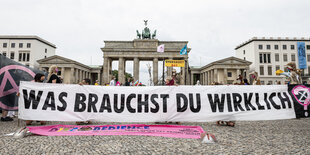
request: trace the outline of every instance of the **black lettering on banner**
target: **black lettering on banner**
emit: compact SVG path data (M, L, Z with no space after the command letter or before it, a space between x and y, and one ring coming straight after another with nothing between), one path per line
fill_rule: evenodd
M85 111L86 107L86 102L85 104L86 99L86 95L82 93L76 93L75 101L74 112L81 112ZM81 109L80 107L81 104Z
M265 110L265 107L260 104L259 101L259 93L255 93L256 105L257 103L258 110Z
M155 108L152 108L151 106L150 111L153 113L157 113L159 110L159 105L157 101L156 102L155 98L158 98L158 94L152 94L151 97L151 103L155 105Z
M229 93L226 94L228 108L228 112L233 112L232 108L231 99L231 94Z
M190 110L195 113L199 112L201 108L201 104L200 95L198 92L196 95L196 99L197 107L195 108L194 106L193 95L191 92L189 95L190 106Z
M248 93L244 93L244 100L245 106L248 112L250 109L251 111L250 107L253 109L251 110L256 110L256 108L251 104L251 100L253 95L253 93L249 93L249 96L247 95Z
M276 95L276 93L274 92L270 94L269 99L270 102L275 109L281 109L280 105L278 105L274 102L273 97L277 96Z
M186 96L185 95L181 93L177 93L176 95L177 99L177 112L182 112L186 111L186 110L188 106L188 100ZM181 102L181 97L182 99L184 104L183 105L182 107Z
M68 94L66 92L62 92L58 95L60 96L58 97L60 102L62 103L62 107L58 106L57 105L57 110L60 111L65 111L66 107L67 109L67 104L65 100L64 101L64 97L67 97Z
M280 92L278 92L278 96L281 102L283 110L284 108L285 110L286 106L285 102L287 102L288 106L288 108L292 108L292 105L290 99L286 93L287 92L283 92L284 97L282 97Z
M266 93L264 93L264 100L267 106L267 109L271 109L270 104L268 100L268 94Z
M42 109L43 110L47 110L48 106L49 108L50 106L51 110L56 110L55 101L54 92L48 92L44 105Z
M212 94L207 94L208 98L211 108L212 112L217 112L217 106L219 110L219 112L223 112L224 111L225 95L226 94L221 94L221 101L219 98L219 94L214 94L214 99L213 101Z
M25 89L23 89L23 94L25 109L29 109L29 108L32 102L32 109L37 109L38 105L40 101L40 99L43 93L43 91L38 91L38 94L36 98L35 94L35 90L31 90L29 94L29 98L28 95L27 90Z
M148 113L148 99L149 95L148 94L144 94L144 101L142 101L142 94L138 94L138 113L141 113L142 111L142 106L144 106L144 112L147 113Z
M105 110L109 111L107 112L109 113L113 112L112 111L111 107L110 98L108 94L104 94L102 100L101 106L99 112L103 112Z
M98 96L96 94L90 93L88 99L88 103L87 112L92 112L93 109L93 112L97 112L96 104L98 101Z
M240 94L236 93L232 93L233 99L234 109L235 111L239 111L240 108L241 111L245 111L241 105L240 103L242 102L242 96Z
M163 113L167 113L167 99L169 98L169 94L161 94L160 96L163 100Z
M130 103L133 98L136 98L136 94L131 94L127 97L126 106L127 108L130 113L134 113L137 111L135 109L131 107Z
M119 109L118 106L118 94L114 94L114 111L117 113L122 113L124 111L125 105L125 95L123 94L121 94L121 104Z

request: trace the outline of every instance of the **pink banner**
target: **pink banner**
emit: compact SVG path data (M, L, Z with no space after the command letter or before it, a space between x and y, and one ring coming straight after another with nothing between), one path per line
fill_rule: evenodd
M190 126L168 125L155 125L133 124L127 125L85 125L81 126L75 125L62 125L40 126L33 126L27 127L31 133L48 136L62 136L85 135L135 135L154 136L171 137L180 138L184 138L199 139L201 134L205 131L199 126Z

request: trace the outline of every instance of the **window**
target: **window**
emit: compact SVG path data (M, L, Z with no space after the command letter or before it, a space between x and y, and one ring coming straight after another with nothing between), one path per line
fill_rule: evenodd
M272 66L268 66L268 75L272 75Z
M278 62L279 62L279 54L277 52L275 55L275 61Z
M278 65L275 66L277 72L277 70L280 70L280 66Z
M31 48L31 43L27 43L27 48Z
M27 56L26 61L29 62L30 58L30 53L27 53L26 56Z
M22 53L19 53L19 57L18 60L21 61L22 59Z
M270 49L270 45L267 45L266 47L269 51Z
M47 53L47 49L45 49L45 53Z
M310 67L308 67L308 75L310 75Z
M307 61L310 62L310 55L308 53L307 56Z
M279 46L278 48L278 45L274 45L274 49L277 50L278 50Z
M268 81L267 85L272 85L274 83L272 81Z
M286 50L287 49L287 45L283 45L283 50Z
M260 75L264 75L264 66L260 66Z
M260 63L271 63L271 58L270 53L260 53L259 57L260 59Z
M259 49L263 49L263 45L259 45Z
M232 77L232 72L227 72L227 77Z
M263 54L258 55L260 56L260 63L263 63L263 55L262 57Z
M7 43L3 43L3 48L7 48Z
M47 56L44 56L44 58L47 58Z
M15 54L16 53L12 52L10 54L10 59L14 59Z
M295 49L294 45L291 45L291 50L294 50Z
M306 47L309 51L310 49L310 45L306 45Z
M295 54L291 54L291 61L295 61Z
M287 62L287 54L283 54L283 61L286 62Z
M245 50L243 50L243 54L245 54Z
M30 52L19 52L19 61L29 62L30 60Z
M3 52L2 55L5 56L6 56L6 52Z
M11 48L15 48L15 43L11 43Z
M264 85L265 84L264 81L261 81L261 85Z
M23 48L23 43L19 43L19 48Z
M245 60L246 60L245 56L244 59Z

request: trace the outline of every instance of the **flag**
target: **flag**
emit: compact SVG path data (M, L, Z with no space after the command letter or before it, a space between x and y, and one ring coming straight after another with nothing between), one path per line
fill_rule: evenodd
M164 51L164 44L160 45L157 47L157 52L163 53Z
M307 62L305 48L305 42L297 42L298 58L299 65L299 69L306 69L307 67Z
M187 45L185 45L180 51L180 55L184 55L187 54Z
M44 74L43 72L38 70L27 67L4 56L0 53L0 108L6 110L17 110L18 108L18 103L17 105L18 98L16 95L19 90L19 85L20 81L30 81L34 80L34 77L36 73L40 73Z

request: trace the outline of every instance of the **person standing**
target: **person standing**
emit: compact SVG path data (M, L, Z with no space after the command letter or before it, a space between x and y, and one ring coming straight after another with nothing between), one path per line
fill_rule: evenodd
M116 77L112 76L109 86L115 86L116 84L115 78Z
M61 80L57 75L58 69L56 65L53 65L49 68L48 81L47 83L62 83Z

